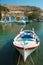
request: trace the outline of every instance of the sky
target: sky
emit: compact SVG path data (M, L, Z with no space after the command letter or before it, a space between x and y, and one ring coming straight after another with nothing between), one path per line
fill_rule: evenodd
M25 5L34 6L41 7L39 8L43 9L43 0L0 0L0 4L12 4L21 5Z

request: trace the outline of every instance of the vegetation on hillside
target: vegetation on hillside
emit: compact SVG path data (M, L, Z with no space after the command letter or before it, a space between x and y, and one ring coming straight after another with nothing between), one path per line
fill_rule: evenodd
M38 21L38 20L40 16L40 13L43 11L38 7L32 6L28 6L30 7L30 12L25 11L24 15L25 15L26 17L27 15L29 20Z
M33 20L34 19L38 19L40 15L38 12L33 12L30 14L28 14L28 18Z
M1 5L0 6L0 11L7 11L5 12L9 11L9 9Z
M9 10L9 9L1 5L0 6L0 21L2 16L1 15L1 11L3 11L8 12Z
M25 12L25 16L29 16L28 17L29 20L38 21L39 17L40 17L40 13L38 12L30 12L32 13Z

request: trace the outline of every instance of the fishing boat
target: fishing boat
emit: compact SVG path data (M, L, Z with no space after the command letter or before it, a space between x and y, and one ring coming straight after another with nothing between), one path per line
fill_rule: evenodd
M20 31L20 32L14 39L13 44L23 57L24 62L25 62L28 56L39 47L40 43L40 41L37 35L35 34L34 30L24 30Z

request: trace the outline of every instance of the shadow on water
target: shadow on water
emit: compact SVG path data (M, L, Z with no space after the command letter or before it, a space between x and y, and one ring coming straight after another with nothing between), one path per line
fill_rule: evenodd
M17 65L17 64L19 53L14 47L13 44L13 40L9 40L8 44L7 42L6 44L0 51L0 65Z

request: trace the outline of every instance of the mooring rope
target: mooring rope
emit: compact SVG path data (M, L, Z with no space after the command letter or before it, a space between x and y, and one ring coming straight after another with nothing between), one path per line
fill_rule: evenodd
M21 54L20 53L18 60L17 65L19 65L20 59Z
M30 58L33 65L35 65L33 60L30 54Z

